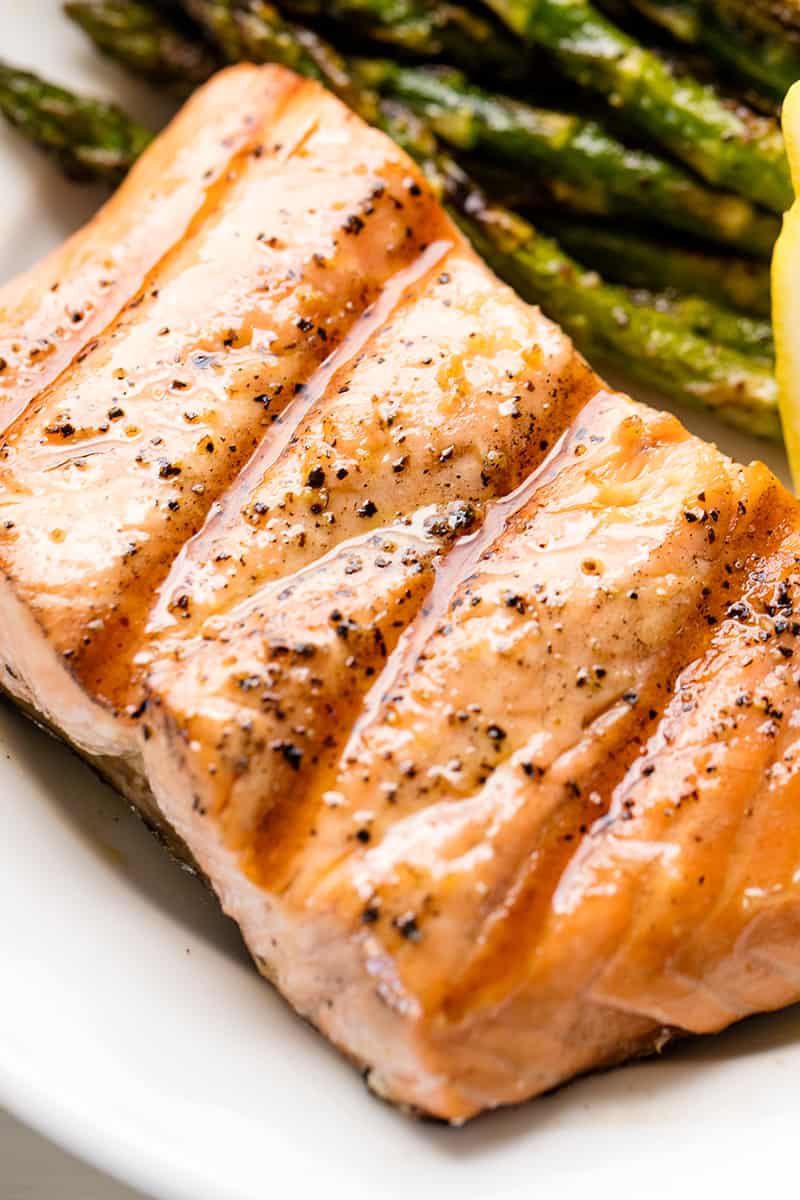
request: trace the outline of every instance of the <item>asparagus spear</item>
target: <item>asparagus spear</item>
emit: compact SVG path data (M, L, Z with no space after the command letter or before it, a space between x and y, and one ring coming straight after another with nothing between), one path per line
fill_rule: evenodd
M443 139L459 149L476 151L543 175L551 191L563 183L565 193L573 191L596 212L650 219L768 258L779 233L779 222L739 196L713 191L697 181L689 172L646 150L629 148L596 122L574 115L542 109L471 87L459 71L408 67L388 60L360 60L355 67L359 77L371 87L411 105Z
M248 58L250 49L260 50L258 57L266 61L276 62L321 82L325 81L325 64L317 61L325 47L322 41L309 32L299 35L299 31L290 31L271 4L254 2L248 9L241 8L232 0L184 0L183 7L218 45L225 58L232 63Z
M638 304L626 289L605 284L596 273L585 271L562 252L553 240L540 235L526 222L506 210L491 207L456 165L441 155L431 167L435 185L471 237L501 273L527 297L565 325L581 348L624 366L628 374L684 401L709 404L726 420L753 433L776 438L780 434L772 375L766 366L695 334L680 316L660 311L655 306ZM149 135L116 110L111 147L127 146L127 153L116 155L117 172L132 162L137 148L143 149ZM82 135L79 162L105 179L110 178L103 165L107 157L106 125L97 123L92 144ZM22 129L30 136L37 136L37 100L45 101L44 118L50 120L46 102L53 89L39 80L33 91L27 74L28 113ZM86 107L106 108L56 89L67 113ZM61 147L70 148L70 130L61 130ZM3 67L7 85L20 74Z
M692 331L721 346L727 346L774 369L775 351L772 327L768 320L744 315L699 296L681 296L667 292L654 292L648 289L637 289L630 293L634 303L676 317Z
M219 65L218 57L202 42L186 34L179 26L163 16L155 6L135 0L69 0L64 6L65 13L86 32L100 50L136 73L158 84L165 84L179 94L186 94L209 77Z
M758 32L765 32L780 36L796 45L800 45L800 8L795 0L714 0L718 9L738 18L747 26Z
M549 223L562 246L579 260L614 281L638 288L672 289L678 292L701 295L719 304L761 317L770 315L770 272L767 264L737 257L717 256L650 239L642 234L594 224L580 224L558 218Z
M744 14L734 5L712 0L630 0L642 14L686 43L701 46L741 78L778 102L782 101L789 88L800 76L800 48L784 36L746 25Z
M46 150L70 177L85 180L98 179L113 185L119 182L151 139L151 133L131 119L115 106L101 101L81 98L62 88L44 81L35 75L0 63L0 112L30 140Z
M343 22L359 32L421 57L446 59L470 71L486 72L508 78L519 78L525 74L529 58L495 21L448 0L286 0L282 7L295 18L323 18Z
M610 105L621 110L642 130L695 169L707 181L740 194L779 213L789 208L793 196L782 135L775 120L725 104L712 88L687 75L677 78L658 55L648 50L606 18L587 0L486 0L494 12L527 41L552 52L563 70L581 85L604 94Z

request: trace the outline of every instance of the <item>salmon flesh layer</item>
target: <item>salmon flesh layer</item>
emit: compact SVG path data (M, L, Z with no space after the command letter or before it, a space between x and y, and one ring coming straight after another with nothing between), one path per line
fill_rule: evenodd
M317 86L281 69L242 66L222 73L194 97L91 224L0 295L0 674L8 694L97 765L209 880L262 970L298 1009L366 1071L373 1089L395 1102L454 1121L547 1090L570 1076L800 999L800 615L800 510L763 465L739 466L665 416L606 389L560 330L495 279L457 232L406 155Z

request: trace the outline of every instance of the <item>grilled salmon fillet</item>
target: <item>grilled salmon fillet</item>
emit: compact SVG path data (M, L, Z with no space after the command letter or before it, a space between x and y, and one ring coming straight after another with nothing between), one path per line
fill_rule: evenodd
M282 69L242 66L223 72L194 97L93 222L0 296L0 675L6 692L87 757L200 869L238 924L259 969L394 1102L456 1122L544 1091L575 1075L800 999L800 664L797 660L800 509L762 464L741 467L667 417L606 388L560 330L495 279L457 232L406 155L319 88Z

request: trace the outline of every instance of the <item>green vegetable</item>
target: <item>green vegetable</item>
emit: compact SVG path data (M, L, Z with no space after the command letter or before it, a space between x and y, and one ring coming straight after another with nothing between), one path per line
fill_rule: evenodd
M219 65L219 60L205 44L183 31L177 24L162 16L155 6L135 0L71 0L63 6L66 14L85 31L100 50L134 72L157 84L165 84L180 94L187 94L211 75Z
M746 13L738 5L722 0L640 0L631 0L634 6L648 18L684 42L703 47L716 59L744 81L762 91L773 100L781 102L792 84L800 77L800 46L781 34L757 28L747 21Z
M657 54L647 49L596 10L588 0L486 0L490 7L522 38L551 52L563 70L582 86L603 94L610 105L624 113L638 128L694 168L708 182L737 193L780 214L792 203L793 194L782 135L775 120L725 103L713 88L688 75L676 76Z
M320 18L343 22L359 33L420 57L447 60L468 71L517 78L523 78L530 65L530 56L494 21L450 0L287 0L280 7L299 19Z
M711 190L700 183L689 172L648 151L628 147L594 121L562 112L541 109L471 87L460 72L403 66L388 60L361 60L357 65L358 74L369 86L412 106L444 140L461 150L477 152L515 166L518 172L532 171L534 182L541 176L550 191L575 196L587 209L607 214L635 216L716 240L754 255L769 256L779 231L779 222L740 197Z
M100 101L82 98L62 88L44 81L35 75L0 63L0 111L28 139L44 149L70 177L85 180L98 179L115 186L119 182L152 138L152 133L127 117L118 107Z
M771 309L769 264L733 256L715 255L666 243L642 234L594 224L582 224L558 218L552 220L552 227L560 243L581 262L596 269L609 279L639 288L673 289L679 292L702 295L719 304L761 317L768 317Z
M659 293L644 289L631 293L635 303L653 308L676 317L690 329L715 343L726 346L759 360L770 368L774 368L775 348L771 323L767 320L746 315L716 304L700 296L676 296L670 293Z

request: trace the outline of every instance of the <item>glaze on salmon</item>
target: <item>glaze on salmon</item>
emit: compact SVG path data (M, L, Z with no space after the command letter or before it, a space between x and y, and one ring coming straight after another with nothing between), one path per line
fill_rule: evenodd
M99 766L201 870L241 929L258 967L396 1103L454 1121L546 1091L571 1076L800 999L800 819L796 815L800 678L794 610L800 581L800 511L763 465L738 466L676 422L606 389L560 330L499 283L464 242L407 156L318 87L280 68L240 67L221 73L188 104L93 223L0 295L0 670L5 691Z

